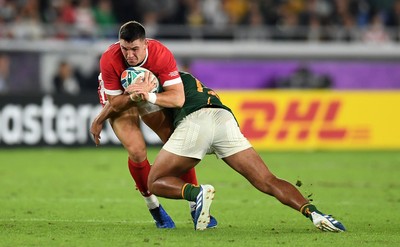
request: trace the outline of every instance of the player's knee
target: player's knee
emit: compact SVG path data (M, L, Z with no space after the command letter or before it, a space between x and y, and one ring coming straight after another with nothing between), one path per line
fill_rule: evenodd
M138 149L132 148L126 148L128 152L129 156L130 159L135 162L141 162L147 158L147 152L145 148Z

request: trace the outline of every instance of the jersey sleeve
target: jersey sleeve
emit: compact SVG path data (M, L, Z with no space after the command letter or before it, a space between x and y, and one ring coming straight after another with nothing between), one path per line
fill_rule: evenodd
M108 54L104 54L100 60L100 70L103 82L104 83L105 93L109 95L119 95L123 93L123 88L120 82L120 76L117 71L117 70L114 66L114 65L109 58Z
M159 63L162 68L159 73L158 78L160 82L163 87L175 84L182 83L182 80L179 74L179 72L177 66L176 61L172 53L168 48L164 47L164 48L162 52L161 59L158 59Z

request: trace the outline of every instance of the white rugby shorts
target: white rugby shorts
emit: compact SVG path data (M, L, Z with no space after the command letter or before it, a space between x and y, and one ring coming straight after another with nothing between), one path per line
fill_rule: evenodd
M206 154L215 153L218 158L224 158L249 148L252 147L250 143L243 135L232 113L222 108L203 108L190 114L182 120L163 147L167 151L180 156L202 159Z

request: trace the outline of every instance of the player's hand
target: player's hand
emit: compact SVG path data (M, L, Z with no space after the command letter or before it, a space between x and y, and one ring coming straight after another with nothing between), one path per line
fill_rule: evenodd
M137 103L143 101L143 97L142 94L139 94L135 92L134 92L130 94L129 95L129 96L132 101Z
M155 76L151 77L151 73L150 73L147 71L146 71L144 76L140 82L137 82L134 84L129 85L126 90L127 91L130 93L134 93L139 94L150 92L155 89L157 85L156 80L157 80Z
M102 130L103 126L103 124L99 124L96 120L94 120L91 125L90 129L90 133L92 134L94 141L97 147L98 146L100 145L100 141L101 137L100 134Z

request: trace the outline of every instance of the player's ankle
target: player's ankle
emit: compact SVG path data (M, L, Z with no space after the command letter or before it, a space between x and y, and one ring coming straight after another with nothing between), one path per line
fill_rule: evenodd
M303 205L300 210L300 211L305 217L310 218L312 212L319 212L315 206L312 204L308 203L304 205Z
M196 201L196 198L197 196L200 192L200 186L198 186L191 184L188 183L184 185L182 189L182 197L188 201Z
M149 209L151 210L152 209L159 207L159 202L156 196L151 194L152 195L146 196L143 197L145 201L148 208Z

